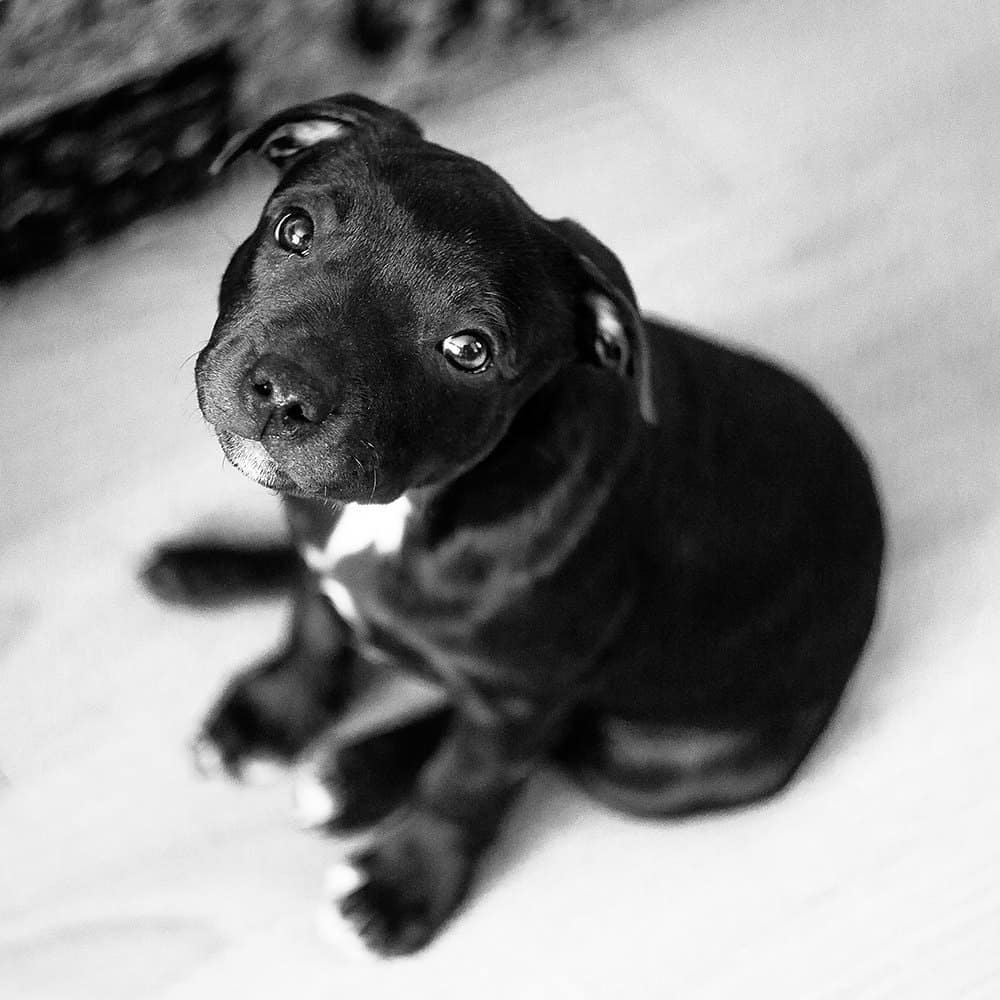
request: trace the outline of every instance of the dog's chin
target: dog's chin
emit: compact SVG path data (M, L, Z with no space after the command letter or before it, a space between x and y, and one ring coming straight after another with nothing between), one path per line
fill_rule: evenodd
M257 484L280 494L337 505L354 501L369 502L385 502L380 495L385 491L380 488L378 497L364 482L332 483L302 481L281 465L260 441L246 439L227 431L216 429L217 438L225 456L232 465ZM397 494L389 498L394 500Z
M228 461L247 477L265 488L280 492L299 492L298 484L285 472L268 452L260 441L246 439L227 431L217 430L216 434L224 454Z

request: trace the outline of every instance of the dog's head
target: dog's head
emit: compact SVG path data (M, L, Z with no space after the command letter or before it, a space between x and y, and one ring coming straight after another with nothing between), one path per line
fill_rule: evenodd
M643 331L629 282L615 256L575 222L548 222L534 213L497 174L478 162L425 141L412 119L354 94L291 108L230 143L216 162L219 169L247 151L257 152L282 172L254 233L236 251L222 279L217 324L195 367L199 401L228 458L250 477L273 489L318 499L387 502L412 487L449 481L496 447L522 403L568 364L594 363L635 384L638 404L647 420L655 420L644 365Z

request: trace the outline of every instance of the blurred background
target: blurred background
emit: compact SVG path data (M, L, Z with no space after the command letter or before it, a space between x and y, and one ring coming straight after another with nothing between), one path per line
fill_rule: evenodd
M0 3L0 368L5 376L0 439L0 996L14 998L326 997L350 988L369 996L540 997L994 998L1000 996L1000 670L1000 7L992 0L871 0L862 4L751 0L419 0L219 0L6 0ZM193 358L211 330L217 284L229 256L253 225L274 177L249 159L214 183L204 169L230 133L283 105L351 88L416 113L430 138L489 162L543 215L577 217L620 255L646 308L772 356L815 383L866 445L882 488L891 539L879 625L835 723L787 794L751 810L675 823L645 823L608 813L551 773L531 785L468 908L429 951L409 961L362 967L319 939L312 924L323 871L341 848L293 829L288 788L242 789L197 779L185 744L223 681L278 641L286 613L278 603L199 614L156 604L135 580L145 557L160 541L218 531L268 538L281 531L275 499L226 466L193 398Z

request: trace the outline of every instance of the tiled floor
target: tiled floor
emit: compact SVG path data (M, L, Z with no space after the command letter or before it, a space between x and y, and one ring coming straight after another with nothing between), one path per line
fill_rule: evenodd
M547 215L575 215L621 253L646 306L765 350L810 376L845 414L872 453L885 496L892 539L880 627L839 718L793 788L773 804L736 814L676 824L641 823L607 813L549 775L531 787L470 906L432 949L411 961L360 967L318 940L311 923L321 874L336 848L292 829L286 789L248 790L197 781L183 751L188 734L224 677L277 639L284 612L273 606L199 616L155 605L134 584L134 569L155 541L215 525L275 527L273 500L225 466L195 409L190 358L211 327L215 286L228 255L254 216L268 176L246 165L232 188L14 291L0 291L0 355L4 374L0 548L0 996L26 1000L379 997L938 998L1000 996L1000 726L1000 127L1000 9L994 1L880 0L859 6L805 1L687 0L625 35L577 46L527 79L425 122L432 137L487 159Z

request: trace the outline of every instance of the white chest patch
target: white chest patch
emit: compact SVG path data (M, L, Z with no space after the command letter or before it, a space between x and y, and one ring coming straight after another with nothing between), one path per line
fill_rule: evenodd
M351 593L341 582L330 576L324 576L320 581L320 589L325 594L341 617L346 621L354 625L359 624L360 618L357 606Z
M405 495L390 503L383 505L364 505L352 503L346 506L336 526L323 547L308 545L303 547L302 554L308 566L317 573L328 573L345 557L371 547L381 554L390 554L398 550L402 542L407 517L413 507Z

